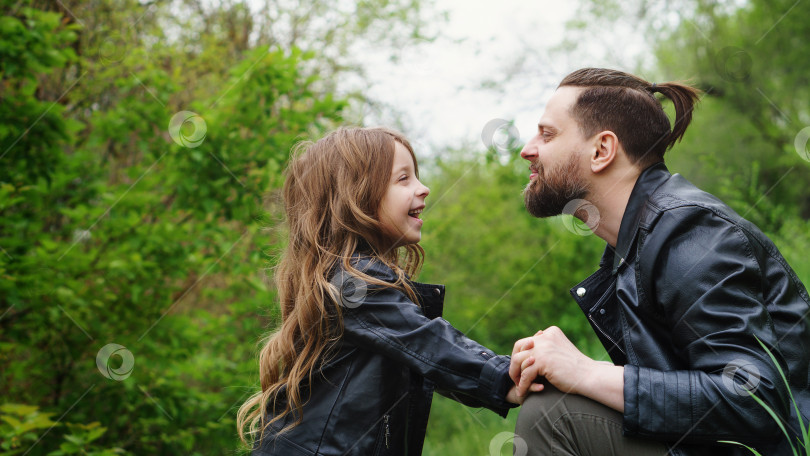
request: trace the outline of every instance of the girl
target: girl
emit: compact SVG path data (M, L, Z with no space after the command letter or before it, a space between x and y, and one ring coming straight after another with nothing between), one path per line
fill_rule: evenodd
M420 182L412 148L401 134L384 128L341 128L316 142L297 145L287 169L283 192L290 239L275 273L282 314L281 327L270 337L259 355L261 390L252 396L238 411L237 426L244 443L247 434L253 438L253 455L421 455L433 391L437 391L471 407L486 407L504 417L517 401L508 371L511 358L498 355L464 336L441 317L445 287L413 282L408 278L419 270L423 259L420 218L429 189Z

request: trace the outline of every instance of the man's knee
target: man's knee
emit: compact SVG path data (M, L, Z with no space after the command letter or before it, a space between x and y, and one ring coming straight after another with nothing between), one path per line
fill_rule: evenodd
M543 391L529 395L521 406L515 429L516 441L519 437L526 444L527 456L550 455L555 445L554 425L569 412L566 402L570 399L570 395L566 395L555 388L547 384Z
M590 399L579 395L563 393L548 384L542 392L532 394L525 400L520 410L516 426L515 434L526 443L529 456L554 454L563 455L622 455L626 454L659 456L667 453L667 447L663 443L625 438L622 434L622 414Z
M566 400L566 395L555 388L546 387L542 392L530 394L521 406L518 417L516 427L516 434L525 438L533 433L541 432L545 429L550 429L553 425L562 415L566 413L567 408L565 404Z

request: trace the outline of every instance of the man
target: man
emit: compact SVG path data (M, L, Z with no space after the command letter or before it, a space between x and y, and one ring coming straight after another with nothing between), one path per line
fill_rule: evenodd
M520 394L539 390L525 399L516 427L517 436L527 442L529 454L572 455L752 454L746 448L717 441L735 441L754 447L763 455L792 454L788 442L800 435L798 417L779 369L786 374L793 397L806 422L810 411L810 300L806 290L772 242L757 228L711 194L705 193L664 166L664 153L683 137L699 94L696 89L677 83L653 84L627 73L603 69L583 69L567 75L547 104L537 132L520 153L530 163L531 177L524 194L527 211L538 218L573 212L608 244L597 272L570 290L613 362L597 361L584 356L555 326L515 343L510 372ZM655 92L673 101L676 114L673 130ZM766 403L783 422L791 436L788 440L776 421L752 394ZM531 384L539 375L543 382Z

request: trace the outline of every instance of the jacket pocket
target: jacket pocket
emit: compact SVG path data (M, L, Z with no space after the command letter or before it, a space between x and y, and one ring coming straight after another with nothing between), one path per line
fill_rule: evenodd
M385 454L390 447L390 440L391 436L390 427L390 414L385 414L382 418L379 429L377 439L375 446L374 455L380 455Z

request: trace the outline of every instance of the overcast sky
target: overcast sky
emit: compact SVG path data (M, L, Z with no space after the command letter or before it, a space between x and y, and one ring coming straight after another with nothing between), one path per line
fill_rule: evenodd
M502 0L497 3L485 0L438 0L438 7L449 11L449 22L442 28L444 36L434 42L403 51L397 63L389 62L391 49L364 57L372 83L365 93L402 111L400 127L419 148L418 155L428 154L442 147L465 144L485 149L480 139L483 128L490 120L498 118L513 121L524 141L534 132L545 102L561 78L574 69L587 66L605 66L632 71L643 42L631 24L594 24L593 40L582 42L575 51L554 51L564 38L566 22L576 13L577 2L551 1ZM620 35L621 50L606 55L600 47L606 43L605 33L608 26L613 39ZM391 125L394 120L383 111L382 117L373 111L366 114L366 123Z

